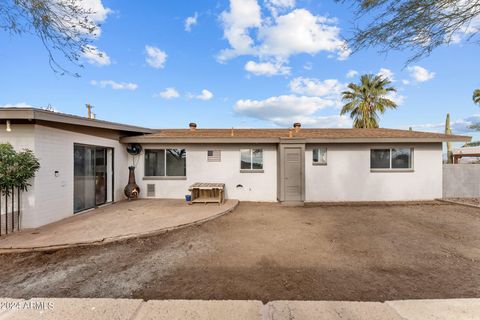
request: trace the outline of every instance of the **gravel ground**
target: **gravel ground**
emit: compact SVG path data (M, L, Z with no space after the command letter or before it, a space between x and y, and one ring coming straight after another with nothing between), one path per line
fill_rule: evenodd
M480 209L438 202L424 203L388 203L309 206L297 208L268 203L244 203L240 204L234 212L207 223L162 235L92 247L74 248L48 252L0 255L0 296L16 298L41 297L116 297L152 299L256 299L264 301L279 300L351 300L378 301L404 299L480 297Z

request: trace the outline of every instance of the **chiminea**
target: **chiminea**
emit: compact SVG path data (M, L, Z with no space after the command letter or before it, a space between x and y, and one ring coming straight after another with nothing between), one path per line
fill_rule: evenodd
M128 199L129 200L138 198L140 191L140 189L135 180L135 171L134 173L135 167L130 165L129 170L129 181L127 185L124 190L124 193Z

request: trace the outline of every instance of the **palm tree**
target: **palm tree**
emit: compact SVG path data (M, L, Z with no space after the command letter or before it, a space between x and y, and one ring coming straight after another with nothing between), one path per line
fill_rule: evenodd
M480 89L475 89L473 93L473 97L472 97L475 104L480 104Z
M354 119L353 127L358 128L378 128L378 123L379 117L378 113L383 114L387 108L396 109L397 104L389 98L389 94L396 92L396 89L388 86L391 82L388 78L385 78L380 75L367 74L360 77L360 84L351 83L346 87L350 90L342 92L342 101L348 102L343 106L340 114L343 115L349 113L351 118Z

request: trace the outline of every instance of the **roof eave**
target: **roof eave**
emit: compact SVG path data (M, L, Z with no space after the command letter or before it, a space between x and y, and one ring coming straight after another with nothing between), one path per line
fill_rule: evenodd
M0 119L13 120L39 120L76 125L122 131L145 133L147 134L156 132L157 130L146 128L122 124L116 123L95 119L88 119L83 117L60 113L57 113L45 110L29 108L0 108Z
M181 144L220 143L230 143L234 144L241 143L291 143L295 142L316 143L326 143L324 144L339 143L343 144L350 143L431 143L454 142L469 142L472 137L462 136L443 137L433 138L306 138L296 137L290 138L284 137L280 138L230 137L157 137L146 135L142 136L137 136L125 137L121 139L121 143L134 143Z

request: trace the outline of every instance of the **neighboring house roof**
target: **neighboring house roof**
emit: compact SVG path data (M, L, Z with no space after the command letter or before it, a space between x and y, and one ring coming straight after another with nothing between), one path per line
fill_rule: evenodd
M152 133L158 131L152 129L100 120L96 119L91 119L84 117L57 112L42 109L32 108L19 108L14 107L10 108L0 108L0 123L1 123L7 120L23 122L29 123L34 122L49 122L54 123L88 127L113 130L138 134Z
M352 143L375 142L384 142L388 143L397 142L433 142L456 141L470 141L471 137L467 136L453 135L448 135L437 133L412 131L408 130L386 129L382 128L372 129L341 128L335 129L320 129L302 128L298 130L285 128L286 129L169 129L163 129L151 134L122 138L121 141L127 143L202 143L206 142L213 143L238 143L247 142L270 143L277 143L281 141L289 140L294 141L303 140L308 143Z
M476 156L480 155L480 146L476 146L474 147L464 147L456 149L453 151L453 155L464 156Z

